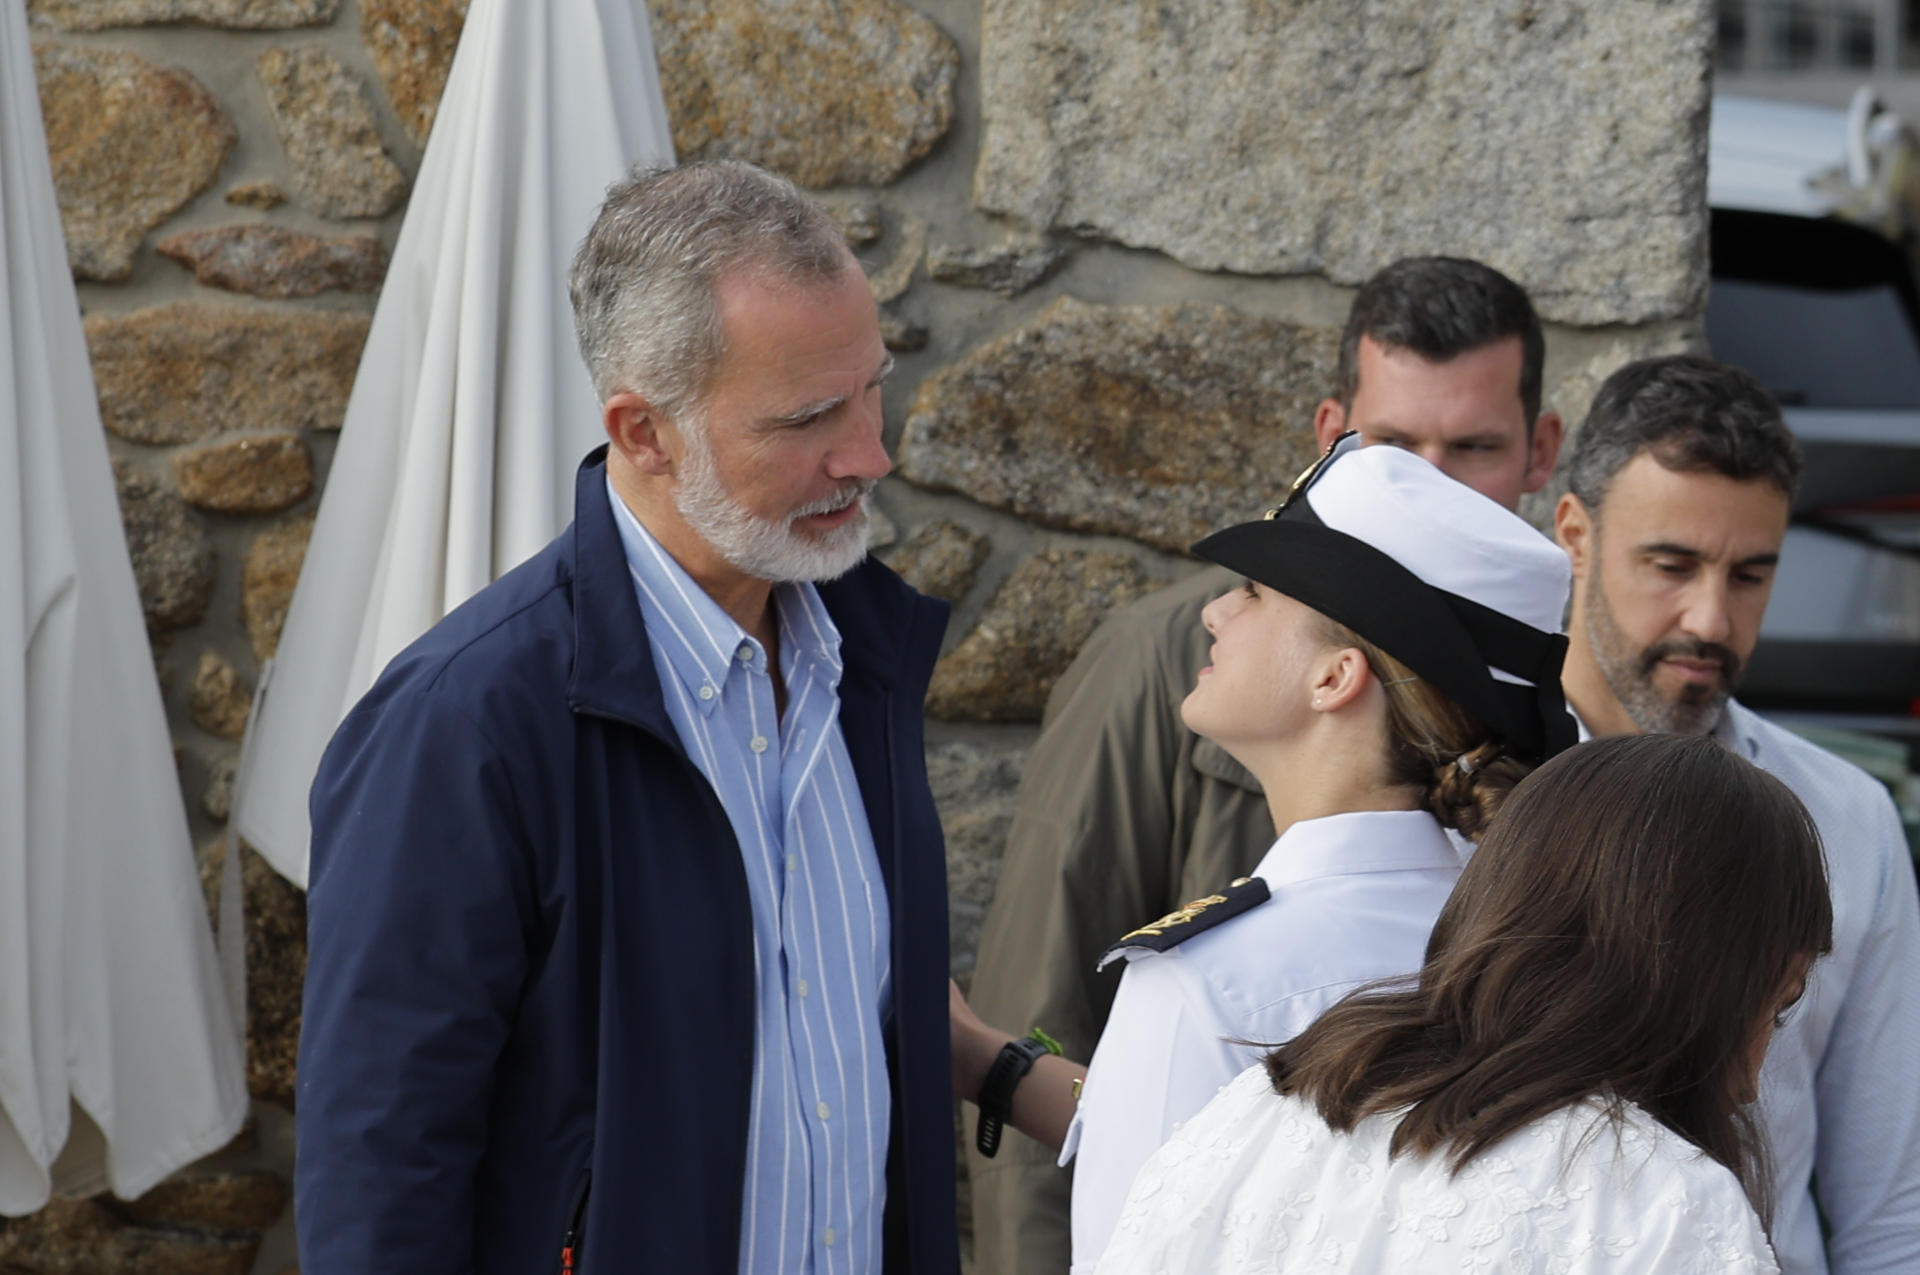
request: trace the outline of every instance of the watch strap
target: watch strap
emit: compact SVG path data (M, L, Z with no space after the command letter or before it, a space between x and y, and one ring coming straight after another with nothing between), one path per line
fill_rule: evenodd
M976 1132L976 1147L983 1156L990 1158L996 1155L1002 1137L1004 1123L1010 1117L1014 1091L1038 1058L1053 1052L1044 1041L1028 1036L1009 1041L1002 1049L987 1072L976 1101L979 1108L979 1117Z

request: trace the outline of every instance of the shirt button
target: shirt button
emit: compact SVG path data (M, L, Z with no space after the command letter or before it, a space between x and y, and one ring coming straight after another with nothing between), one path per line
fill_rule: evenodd
M750 741L749 746L752 751L757 754L764 753L767 749L769 745L769 741L763 736L755 736Z
M743 662L749 662L753 659L754 650L751 644L743 641L736 651L736 655L739 660Z
M698 691L698 696L701 700L706 701L712 700L716 693L715 688L710 684L703 684Z
M823 1121L829 1119L830 1115L830 1108L826 1102L820 1101L817 1105L816 1109L818 1117Z
M836 1231L832 1228L827 1228L824 1232L823 1239L825 1246L831 1247L835 1244L836 1238Z
M809 995L809 985L805 979L799 979L797 986L797 990L800 997L805 998Z
M797 855L791 854L787 854L785 862L786 870L791 873L797 870L798 862Z

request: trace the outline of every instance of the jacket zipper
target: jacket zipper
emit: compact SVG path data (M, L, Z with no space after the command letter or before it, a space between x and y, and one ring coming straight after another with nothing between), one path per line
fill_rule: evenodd
M591 1168L583 1170L581 1181L568 1214L568 1224L563 1238L560 1266L561 1275L575 1275L579 1263L584 1216L591 1188Z

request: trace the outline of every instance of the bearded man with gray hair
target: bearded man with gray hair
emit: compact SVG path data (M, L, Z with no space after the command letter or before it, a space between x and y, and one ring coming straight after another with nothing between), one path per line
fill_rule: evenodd
M450 615L391 664L332 740L314 785L309 964L300 1060L296 1212L306 1275L434 1271L956 1272L943 842L924 772L920 709L947 615L866 555L867 494L886 471L879 388L891 367L866 281L831 218L786 182L738 161L642 173L613 187L569 278L579 344L600 398L608 441L580 466L575 521L554 543Z

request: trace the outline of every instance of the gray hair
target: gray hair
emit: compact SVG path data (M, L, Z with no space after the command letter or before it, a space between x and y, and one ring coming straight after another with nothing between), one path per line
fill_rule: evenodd
M601 401L623 392L638 392L671 416L693 409L718 364L725 344L714 293L722 276L745 271L797 286L830 283L854 265L842 233L830 215L786 180L742 160L718 160L636 171L613 186L570 267L569 290L579 348Z
M1772 395L1751 374L1697 354L1636 360L1615 371L1599 388L1566 462L1569 490L1596 516L1616 474L1642 452L1650 452L1663 467L1676 472L1710 472L1738 481L1768 480L1790 499L1794 492L1802 465L1801 452Z

